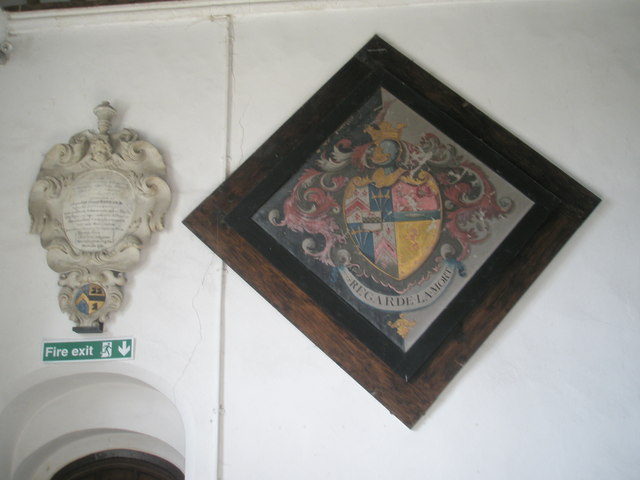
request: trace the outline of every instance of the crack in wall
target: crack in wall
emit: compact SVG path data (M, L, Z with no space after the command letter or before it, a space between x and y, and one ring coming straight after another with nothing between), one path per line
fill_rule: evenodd
M191 306L196 316L198 323L198 340L192 348L188 358L179 376L173 384L172 389L173 402L176 403L176 390L177 386L185 375L186 371L190 365L197 349L203 341L202 324L202 320L198 310L195 304L197 298L204 288L204 284L214 263L214 258L212 258L202 277L201 286L192 298Z

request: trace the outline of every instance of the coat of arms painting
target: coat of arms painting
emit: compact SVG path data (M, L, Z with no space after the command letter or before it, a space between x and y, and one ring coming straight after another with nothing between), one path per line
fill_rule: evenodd
M599 198L378 36L371 39L185 220L185 224L275 308L407 426L412 427L597 205Z
M534 202L495 171L470 153L384 88L380 87L302 163L302 167L252 216L255 223L405 353L411 348L533 206Z

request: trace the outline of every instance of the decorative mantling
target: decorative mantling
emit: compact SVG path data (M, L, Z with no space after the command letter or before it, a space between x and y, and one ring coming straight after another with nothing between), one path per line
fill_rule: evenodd
M122 302L126 273L138 263L141 251L153 232L164 229L164 217L170 204L171 192L166 180L166 166L160 153L153 145L140 139L134 130L125 129L117 133L108 133L116 110L106 101L94 108L98 121L98 132L87 130L74 135L67 144L57 144L46 154L36 181L32 188L29 201L29 211L32 219L31 232L40 234L42 246L47 250L47 261L50 268L59 273L59 302L61 310L67 313L76 325L73 330L79 333L101 332L111 312L118 310Z

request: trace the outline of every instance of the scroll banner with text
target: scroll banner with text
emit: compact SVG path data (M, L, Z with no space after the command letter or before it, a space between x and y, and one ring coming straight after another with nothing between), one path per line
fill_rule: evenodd
M447 261L442 269L438 272L433 280L422 284L412 289L412 293L400 295L388 295L374 291L363 284L347 268L341 267L339 271L345 283L350 290L359 300L368 305L379 310L395 312L401 312L417 310L431 305L444 291L454 277L456 272L459 268L458 264L453 261Z

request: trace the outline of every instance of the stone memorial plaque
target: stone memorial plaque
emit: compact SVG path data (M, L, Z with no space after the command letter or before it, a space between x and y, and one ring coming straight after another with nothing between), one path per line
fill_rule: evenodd
M141 250L148 241L152 232L162 230L164 226L164 216L169 206L171 193L165 180L166 168L163 158L154 146L140 139L134 131L126 129L116 133L109 133L112 118L117 111L105 101L94 110L98 120L98 132L88 130L74 135L67 144L55 145L46 155L30 195L29 210L32 220L32 232L40 234L43 247L47 250L47 260L50 267L59 274L59 305L75 323L74 331L81 333L101 332L110 313L118 309L122 301L126 272L138 263Z

